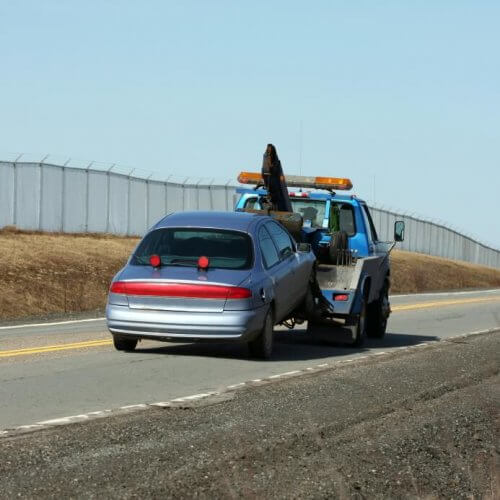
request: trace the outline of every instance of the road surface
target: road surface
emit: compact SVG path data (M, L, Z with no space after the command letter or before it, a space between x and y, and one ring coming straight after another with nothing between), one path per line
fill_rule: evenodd
M242 345L206 344L167 344L150 341L142 342L135 353L115 352L103 319L61 323L0 328L0 430L64 417L143 403L153 403L196 394L222 390L231 385L352 358L386 352L407 346L431 342L468 333L500 327L500 290L397 296L390 298L393 310L385 339L370 340L360 349L335 347L313 343L301 325L292 331L277 330L275 355L271 361L248 360L246 347Z

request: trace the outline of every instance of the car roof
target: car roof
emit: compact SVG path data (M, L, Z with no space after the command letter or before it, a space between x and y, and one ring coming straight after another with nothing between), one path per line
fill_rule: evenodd
M257 220L269 217L245 212L199 211L189 211L187 212L177 212L170 214L165 217L154 226L154 229L173 227L191 227L214 228L237 230L247 232L251 224Z

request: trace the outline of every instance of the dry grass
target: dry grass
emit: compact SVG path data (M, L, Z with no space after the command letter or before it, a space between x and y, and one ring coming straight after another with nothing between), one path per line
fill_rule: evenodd
M123 238L107 235L78 235L20 232L11 227L0 231L0 320L14 319L23 317L99 310L103 309L110 280L125 262L138 240L134 238ZM466 288L495 287L500 286L500 270L496 270L407 252L395 251L392 258L392 292L399 293Z
M62 313L88 311L103 309L110 281L113 276L122 266L138 240L104 235L74 235L27 233L9 230L0 232L0 320L11 319L27 316L39 316Z
M500 287L500 270L426 255L395 250L391 255L392 275L392 293L406 293L465 289L476 288L487 288Z

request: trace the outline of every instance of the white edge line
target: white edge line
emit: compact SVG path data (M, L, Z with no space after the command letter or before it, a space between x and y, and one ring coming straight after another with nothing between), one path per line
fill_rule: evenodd
M56 322L52 322L27 324L7 326L0 326L0 330L20 329L23 328L38 327L55 326L60 325L73 324L89 322L93 322L102 321L106 319L105 317L100 317L98 318L94 318L78 320L71 320Z
M295 370L274 375L268 377L268 379L275 379L283 377L285 377L297 374L302 373L306 370L308 370L308 368L307 368L303 370Z
M247 382L242 382L240 383L239 383L227 386L227 389L233 389L241 387L247 384L245 383Z
M203 393L187 396L181 397L171 400L173 402L180 402L193 400L205 398L216 394L215 392L211 392L209 393Z
M38 429L57 425L61 425L85 421L103 414L111 415L119 410L136 409L144 409L150 407L170 407L177 402L191 401L223 393L226 390L232 390L248 386L248 382L241 382L243 383L234 384L215 392L202 393L178 398L166 402L144 403L124 406L114 409L101 410L72 416L58 418L42 421L32 424L24 425L9 429L4 430L0 430L0 436L4 436L16 431L23 430ZM304 374L320 367L334 366L341 364L384 354L389 354L389 350L380 352L375 352L369 355L355 357L344 360L340 360L330 365L326 363L320 364L315 367L308 367L301 370L295 370L276 375L273 375L263 379L254 379L249 382L260 382L301 373ZM461 338L483 334L493 333L500 331L500 327L464 333L442 339L440 342ZM426 343L400 347L394 349L395 351L408 350L417 347L432 345L437 345L440 341L430 343Z

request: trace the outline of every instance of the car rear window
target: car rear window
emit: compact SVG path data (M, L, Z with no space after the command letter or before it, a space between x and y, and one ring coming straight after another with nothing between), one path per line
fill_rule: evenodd
M198 260L201 255L210 258L210 268L239 269L246 269L251 267L253 258L251 239L247 234L236 231L213 229L183 228L163 228L148 233L139 245L132 258L132 265L149 265L149 258L155 254L160 256L162 265L183 266L197 266Z

